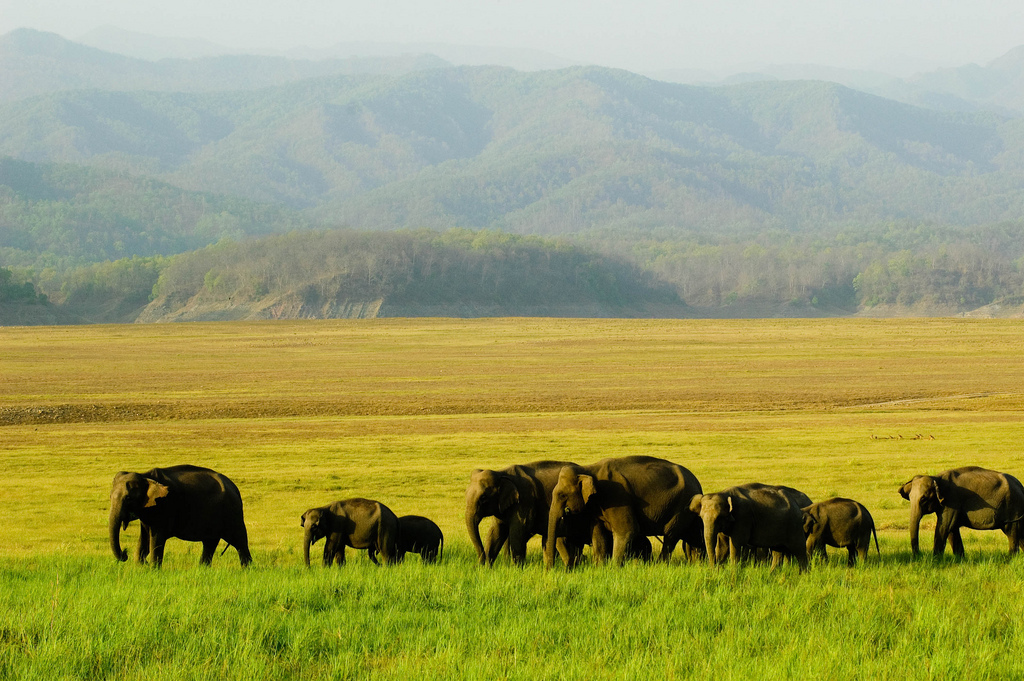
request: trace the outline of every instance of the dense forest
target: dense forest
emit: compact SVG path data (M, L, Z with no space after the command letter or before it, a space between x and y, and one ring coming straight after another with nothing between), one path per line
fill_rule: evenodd
M265 63L267 80L238 78L231 90L216 85L234 69L255 75L254 62L183 60L158 67L28 32L0 38L0 77L13 84L37 83L37 91L9 95L0 106L0 260L8 298L31 287L36 302L81 320L131 320L144 308L218 300L242 307L335 282L331 299L386 300L413 314L451 295L450 309L474 312L540 305L541 291L558 305L648 305L669 287L693 315L763 315L883 313L954 314L995 305L1024 306L1024 121L1004 107L966 112L916 107L822 81L758 82L718 87L677 85L592 66L529 74L496 67L456 68L422 59L384 65ZM987 68L992 87L972 90L1004 102L1020 56L1010 55ZM325 256L290 257L333 230L340 234ZM509 252L469 246L467 242L515 244Z

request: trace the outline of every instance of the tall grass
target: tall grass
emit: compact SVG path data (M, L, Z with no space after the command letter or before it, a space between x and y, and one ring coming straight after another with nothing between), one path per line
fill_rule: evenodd
M1024 643L1019 607L1024 566L1001 556L977 556L961 562L910 561L897 553L856 571L838 564L820 565L801 576L792 565L773 572L752 567L712 569L704 565L628 565L620 570L586 568L572 573L546 572L538 566L478 568L463 549L437 568L411 561L393 569L377 569L363 559L336 570L275 567L154 570L92 558L5 562L1 578L7 594L0 596L0 675L11 678L525 678L847 678L960 678L1015 677L1024 672L1019 650Z

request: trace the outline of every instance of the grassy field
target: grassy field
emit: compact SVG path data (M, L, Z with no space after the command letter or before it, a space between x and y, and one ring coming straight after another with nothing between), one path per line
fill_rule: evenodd
M1021 593L1024 559L1006 560L1003 534L965 531L966 560L909 560L908 511L896 488L914 475L972 463L1024 475L1024 328L1013 321L935 320L708 321L526 320L397 320L17 328L0 330L0 678L411 678L688 678L700 676L982 678L1024 675ZM544 572L535 539L526 568L478 569L463 526L464 494L470 470L550 457L587 462L629 454L659 455L690 467L708 492L752 480L796 486L815 499L844 494L868 505L881 528L882 558L849 572L839 557L800 576L791 565L772 573L760 567L712 569L680 564ZM163 571L115 563L106 542L108 496L113 473L181 463L209 466L229 475L242 490L255 566L243 573L232 550L200 570L198 545L169 541ZM340 571L302 568L299 515L307 508L350 496L376 497L397 512L429 515L446 531L446 561L432 569L413 558L394 569L374 569L361 554ZM134 546L137 522L122 542ZM928 551L931 524L921 534Z

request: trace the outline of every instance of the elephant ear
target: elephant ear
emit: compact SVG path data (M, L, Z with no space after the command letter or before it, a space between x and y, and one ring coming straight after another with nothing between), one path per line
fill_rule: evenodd
M691 499L689 503L689 510L696 514L700 514L701 510L703 494L695 494Z
M594 477L589 475L583 475L579 477L581 493L585 505L589 500L597 491Z
M519 502L520 498L519 492L514 483L507 478L503 478L500 483L500 494L498 502L500 512L505 513L515 504Z
M909 500L911 491L913 486L914 479L911 479L902 486L899 491L900 494L904 499Z
M953 484L942 478L933 478L935 483L936 497L938 503L944 506L952 504L953 488Z
M803 530L805 535L810 534L813 530L817 520L811 512L806 507L803 511Z
M147 480L147 500L144 506L147 508L154 507L159 499L167 497L169 493L168 487L148 478Z

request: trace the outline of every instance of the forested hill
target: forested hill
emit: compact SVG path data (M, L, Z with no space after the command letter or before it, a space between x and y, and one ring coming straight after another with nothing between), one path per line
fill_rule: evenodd
M0 153L25 160L74 162L150 175L188 189L218 192L305 209L324 224L364 228L494 228L523 233L567 234L595 228L657 228L692 233L749 233L771 227L800 232L830 225L909 219L963 225L1017 218L1024 208L1024 121L987 114L948 114L909 106L823 82L756 83L719 89L669 84L599 67L526 74L499 68L446 68L393 76L339 76L306 80L280 87L226 93L60 92L0 106Z
M242 243L225 243L173 258L165 267L151 270L159 276L151 287L153 299L137 318L138 322L242 319L407 316L575 316L598 317L685 316L688 311L674 289L629 263L556 241L488 232L450 231L438 234L428 231L372 233L337 230L325 232L301 232ZM96 281L116 282L119 278L96 269ZM100 296L109 300L129 292L129 286Z

